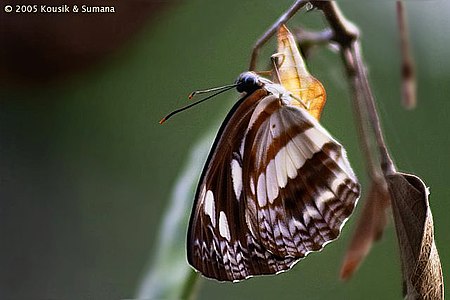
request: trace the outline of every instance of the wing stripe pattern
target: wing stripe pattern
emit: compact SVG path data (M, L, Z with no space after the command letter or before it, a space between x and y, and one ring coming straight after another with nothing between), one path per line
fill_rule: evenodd
M310 252L322 249L325 244L337 238L345 221L352 212L359 194L359 186L347 160L345 151L326 131L320 124L303 109L286 104L282 97L276 96L263 89L259 89L249 96L239 101L233 108L219 131L201 177L189 226L187 251L189 262L205 276L222 281L238 281L255 275L274 274L288 269Z

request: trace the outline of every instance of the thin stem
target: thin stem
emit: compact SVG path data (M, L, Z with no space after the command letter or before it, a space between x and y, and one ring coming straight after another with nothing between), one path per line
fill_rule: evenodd
M363 61L362 62L361 47L359 41L358 42L354 42L351 48L353 59L356 63L358 80L360 81L361 86L360 86L364 94L364 98L370 122L374 131L375 136L380 154L380 160L381 168L385 175L390 175L395 173L396 171L394 164L391 158L385 142L378 114L376 108L374 97L372 93Z
M276 21L258 40L253 48L249 69L250 71L254 71L256 67L256 63L259 53L260 49L276 32L279 26L286 23L298 10L308 3L308 1L302 0L296 0L296 2Z
M411 49L409 40L408 29L407 23L406 14L403 1L397 1L397 15L400 39L400 45L402 60L401 70L402 86L402 102L404 107L408 109L413 109L416 105L417 100L416 91L416 74L415 65L413 57L411 53Z
M316 31L310 31L303 28L295 28L293 31L295 38L301 46L302 45L315 45L328 44L333 37L333 32L332 30L328 28L318 32Z
M370 150L370 137L368 125L364 120L367 120L366 116L363 116L363 108L361 107L363 103L363 97L358 86L355 74L356 69L353 60L351 51L348 49L342 49L341 54L346 68L347 74L350 80L351 88L353 92L353 99L352 104L357 126L357 131L363 154L367 172L371 180L374 181L380 177L380 167L376 164L374 159Z
M378 114L376 109L375 102L370 86L362 57L361 48L359 40L359 33L357 28L343 16L338 6L335 2L321 1L314 1L313 5L322 10L327 20L334 32L333 40L341 46L341 50L346 54L342 56L344 63L347 67L349 76L355 82L353 83L355 97L359 102L365 104L365 108L374 133L379 151L381 168L385 175L395 173L396 170L385 143ZM365 145L368 142L364 139L362 139Z
M361 90L357 81L356 72L356 68L351 51L347 48L341 48L340 54L341 53L351 85L352 92L354 98L352 102L354 114L356 119L357 129L358 135L365 160L364 160L368 174L372 181L378 180L381 174L379 166L375 162L370 149L370 135L368 125L364 120L367 120L367 116L363 116L363 108L361 107L364 99L360 92ZM310 31L300 28L294 30L296 39L300 45L308 45L308 46L324 44L335 40L347 40L347 38L343 39L335 38L335 34L333 30L327 28L319 32ZM353 28L351 34L355 40L358 36L358 31ZM345 23L333 17L333 15L328 15L334 20L338 20L341 24Z
M342 46L349 45L353 41L359 38L359 31L357 27L351 22L345 18L335 1L312 1L311 3L323 12L326 19L332 29L334 33L333 40Z
M323 45L329 45L332 40L333 35L333 31L331 29L327 28L321 31L312 31L306 30L303 28L300 27L293 29L293 33L296 40L306 61L308 59L310 51L314 46Z

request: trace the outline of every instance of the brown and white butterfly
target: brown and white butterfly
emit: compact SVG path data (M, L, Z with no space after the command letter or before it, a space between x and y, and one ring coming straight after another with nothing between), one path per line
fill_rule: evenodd
M236 80L237 90L246 94L229 112L218 133L204 167L196 193L187 235L187 255L189 263L204 276L222 281L239 281L255 275L274 274L290 269L295 263L312 251L319 251L328 243L337 238L345 222L352 212L359 196L360 187L347 159L345 150L291 95L285 88L251 72L245 72Z

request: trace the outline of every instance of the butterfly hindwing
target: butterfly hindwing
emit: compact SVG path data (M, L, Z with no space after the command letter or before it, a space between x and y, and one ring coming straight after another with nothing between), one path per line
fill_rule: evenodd
M295 106L285 105L275 96L270 96L260 102L256 110L269 112L265 114L259 114L250 125L246 136L244 157L246 162L244 179L250 178L246 193L249 207L256 207L248 214L255 219L250 222L265 248L274 254L283 257L290 256L298 259L310 252L319 250L328 242L337 238L342 225L352 212L359 194L359 186L346 157L345 151L340 144L335 141L321 125L304 110Z

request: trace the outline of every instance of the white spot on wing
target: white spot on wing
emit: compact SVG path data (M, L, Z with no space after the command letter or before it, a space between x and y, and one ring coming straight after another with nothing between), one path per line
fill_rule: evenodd
M315 127L310 127L312 128L309 128L301 134L305 136L305 140L310 140L307 142L311 142L314 143L316 149L315 150L316 152L321 150L324 144L325 144L332 141L328 136Z
M291 219L290 221L290 225L292 229L290 230L294 232L295 227L296 228L302 230L307 230L303 223L295 219Z
M279 150L275 157L276 177L279 188L283 188L286 186L288 178L293 179L297 177L298 173L298 169L300 169L308 159L312 158L315 153L320 151L324 144L332 141L327 134L316 128L312 127L299 134L292 140ZM273 186L269 184L269 178L273 173L273 166L271 165L272 161L270 161L267 170L267 192L270 202L274 199L273 195L278 195L278 191L275 191Z
M295 145L295 150L303 159L303 163L307 160L312 157L313 153L310 148L311 147L310 143L311 144L309 140L307 141L306 142L305 137L302 132L295 137L294 137L291 142Z
M267 203L266 186L266 182L264 173L261 173L259 177L258 176L257 191L257 200L260 207L264 207Z
M304 212L303 214L304 222L306 226L310 226L309 225L311 219L311 216L307 213Z
M277 172L275 168L275 161L271 160L267 166L266 171L266 187L268 199L271 204L278 197L279 191L277 177Z
M356 182L357 180L355 175L349 163L344 149L342 149L342 156L335 160L336 162L339 166L352 180Z
M296 168L299 169L303 166L305 162L305 158L298 148L296 146L294 142L295 141L289 141L285 148L287 149L287 153L291 159Z
M275 159L276 170L277 176L278 184L280 188L284 188L285 187L287 183L286 162L286 148L284 147L280 149L280 151L276 154Z
M326 190L320 192L319 196L317 198L316 196L315 202L317 206L317 207L321 212L325 212L324 211L325 206L330 200L335 199L336 196L330 190L326 189Z
M306 213L312 218L317 220L322 218L320 214L315 207L311 206L310 204L306 204L305 207ZM306 221L305 222L306 224Z
M286 167L286 171L289 178L294 179L297 175L297 169L294 164L291 160L289 156L287 154L286 157L286 164L285 162Z
M314 154L321 151L324 144L330 142L334 142L328 135L317 128L316 127L312 127L299 134L289 142L286 146L289 152L289 156L292 162L289 166L295 166L296 170L303 166L306 160L311 159ZM291 170L287 169L288 175L290 178L294 178L296 174L292 168Z
M337 177L335 177L330 185L331 190L337 195L338 187L345 182L343 181L349 177L345 174L346 173L340 172L334 175Z
M229 227L226 215L225 214L223 211L220 211L219 220L219 232L221 236L225 238L230 242L231 239Z
M236 197L237 200L239 200L242 190L242 169L239 164L238 160L233 159L231 163L231 169L232 177L233 187Z
M274 114L271 115L269 122L269 129L271 133L272 139L274 139L278 138L281 134L283 126L279 123L280 117L280 116L277 110Z
M280 232L282 235L282 236L286 237L290 237L291 235L291 234L288 228L287 228L285 223L283 222L278 221L278 226L280 230Z
M269 104L278 99L276 96L272 95L271 95L263 98L256 107L252 114L252 115L249 122L248 127L250 129L252 128L256 120L260 117L262 112L266 109ZM266 88L267 90L267 86L265 86Z
M253 178L254 177L250 177L250 188L253 195L257 195L255 193L255 184Z
M209 216L211 220L211 222L214 228L216 225L215 205L214 198L214 196L211 190L208 190L206 194L205 200L204 203L204 210L205 214Z

